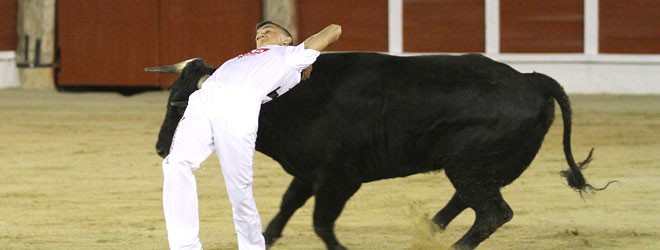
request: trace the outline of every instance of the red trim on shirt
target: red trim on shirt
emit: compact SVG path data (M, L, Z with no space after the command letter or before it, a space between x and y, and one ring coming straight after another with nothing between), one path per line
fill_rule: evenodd
M247 53L239 55L237 58L241 58L247 56L251 56L261 54L270 50L269 48L256 48L258 49L253 49L253 50Z

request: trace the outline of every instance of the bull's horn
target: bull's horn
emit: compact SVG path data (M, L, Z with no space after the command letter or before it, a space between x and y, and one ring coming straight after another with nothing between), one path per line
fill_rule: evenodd
M201 88L203 84L210 76L211 75L203 75L198 81L197 85L197 89L201 89Z
M190 62L200 58L194 58L192 59L191 59L174 64L165 66L155 67L148 67L144 69L147 72L169 73L181 73L184 67Z

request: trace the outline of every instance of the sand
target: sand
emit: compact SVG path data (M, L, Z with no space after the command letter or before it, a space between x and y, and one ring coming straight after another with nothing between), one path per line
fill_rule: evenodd
M0 90L0 188L0 249L167 249L167 243L161 206L162 176L160 161L154 150L157 133L163 118L168 93L164 91L147 92L129 97L107 92L65 93L61 91ZM573 152L579 161L595 146L595 160L584 173L588 181L597 186L618 180L606 190L583 198L567 186L558 172L566 167L561 147L561 118L557 119L547 136L543 147L530 167L517 181L502 190L515 214L513 219L480 245L480 249L660 249L660 96L571 95L574 112ZM430 233L428 221L451 197L453 189L442 171L365 184L349 202L337 223L336 232L341 242L351 249L444 249L460 238L475 219L472 211L465 211L444 232ZM217 160L213 156L196 172L200 199L201 236L205 249L236 249L236 243L230 208ZM281 196L292 178L275 162L260 153L255 158L255 196L265 226L278 209ZM322 241L313 233L311 217L314 200L312 198L291 220L281 239L272 249L325 249Z

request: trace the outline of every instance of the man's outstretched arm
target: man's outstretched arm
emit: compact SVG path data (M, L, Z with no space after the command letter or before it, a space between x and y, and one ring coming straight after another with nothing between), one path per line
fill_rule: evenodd
M336 24L331 24L319 32L311 36L304 41L305 49L313 49L319 51L323 51L324 49L338 40L340 36L342 31L340 26Z

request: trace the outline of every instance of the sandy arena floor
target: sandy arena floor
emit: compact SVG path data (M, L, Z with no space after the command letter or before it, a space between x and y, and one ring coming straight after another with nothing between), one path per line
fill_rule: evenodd
M154 152L156 136L164 115L167 92L149 92L129 97L111 93L61 93L49 91L0 90L0 190L0 249L167 249L166 236L161 208L161 160ZM595 147L595 160L585 172L587 180L598 187L613 179L620 182L599 193L582 199L565 184L558 172L566 167L561 147L561 118L556 120L532 166L515 182L504 189L504 195L515 212L514 218L481 245L479 249L660 249L660 96L604 96L572 96L574 115L573 149L576 158L582 161L591 147ZM341 242L352 249L444 249L466 232L474 217L472 211L466 211L443 232L430 235L426 222L451 196L453 188L441 172L365 184L350 201L337 223L336 232ZM206 249L236 249L236 243L229 204L216 158L212 156L197 173L200 198L201 236ZM255 165L255 196L265 225L276 212L282 195L291 178L270 158L258 153ZM271 249L325 249L322 241L314 235L311 225L312 200L294 216L285 231L285 236Z

